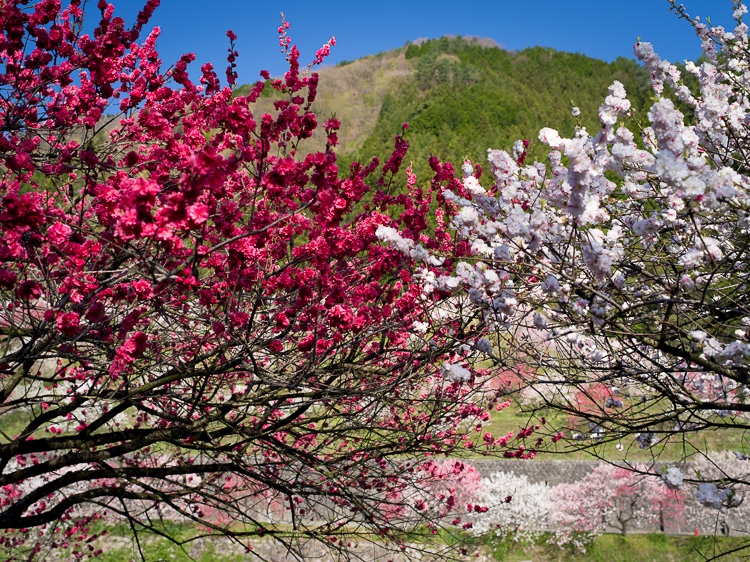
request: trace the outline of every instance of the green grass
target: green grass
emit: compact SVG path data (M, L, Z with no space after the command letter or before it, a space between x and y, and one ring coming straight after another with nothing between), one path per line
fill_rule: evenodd
M493 553L495 560L509 562L518 562L529 560L536 562L562 562L577 561L598 562L701 562L723 554L721 562L736 562L750 558L749 538L737 537L707 537L673 536L661 534L641 534L624 537L617 535L600 535L588 547L585 553L573 548L561 548L540 540L538 545L517 543L510 540L490 539L486 545Z
M143 546L143 558L149 562L238 562L251 559L243 555L229 554L219 545L205 540L199 549L192 549L188 546L184 550L164 539L157 539L146 542ZM98 562L123 562L127 560L140 560L140 555L131 547L107 549L98 557L94 559Z
M729 450L750 452L750 438L743 429L724 428L702 430L696 433L674 434L668 440L648 449L640 449L636 443L634 435L612 440L605 439L601 443L591 439L580 441L561 440L555 445L551 445L549 438L545 439L545 447L553 447L547 452L541 453L541 458L548 460L590 460L595 457L614 461L626 459L632 461L672 460L689 459L698 451L712 451ZM517 434L520 428L539 423L537 418L544 415L548 424L541 430L543 434L559 428L564 432L565 437L569 439L574 432L586 433L587 423L580 429L570 429L570 415L551 410L541 410L537 412L536 417L524 411L517 401L512 400L510 406L500 411L493 411L490 420L482 427L482 433L491 432L494 437L501 437L511 431ZM524 444L527 449L534 448L536 439L539 435L535 433L524 442L514 440L509 443L513 446ZM622 451L617 448L618 444L622 445Z
M2 415L2 421L0 424L0 443L6 443L13 439L15 435L21 433L31 419L30 413L21 409L11 412L4 412Z

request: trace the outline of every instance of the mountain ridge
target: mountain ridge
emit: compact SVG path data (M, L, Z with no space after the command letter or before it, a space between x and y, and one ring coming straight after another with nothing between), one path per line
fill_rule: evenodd
M532 47L516 52L486 43L485 38L444 37L439 39L415 40L399 48L318 69L320 78L314 110L320 123L333 115L342 122L337 151L342 167L356 160L367 161L374 156L382 158L392 149L394 136L401 130L403 123L409 123L410 154L407 158L419 172L429 174L427 159L432 156L458 163L466 157L484 164L487 148L509 149L516 139L531 140L530 157L544 158L546 150L537 140L539 130L546 126L556 128L564 135L573 135L576 126L583 126L593 133L599 128L598 108L606 96L608 87L616 79L624 84L637 116L652 97L648 72L636 61L622 57L611 62L543 47ZM305 146L306 151L323 149L326 136L318 130ZM271 112L275 93L260 98L256 111ZM571 113L573 106L580 107L581 115L576 119ZM241 86L235 91L239 96L251 86Z

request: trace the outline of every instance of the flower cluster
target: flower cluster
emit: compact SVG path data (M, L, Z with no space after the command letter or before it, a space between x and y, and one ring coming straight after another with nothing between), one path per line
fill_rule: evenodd
M453 471L435 470L429 456L475 447L475 428L486 422L499 393L476 382L480 325L454 315L461 302L444 291L427 294L421 284L426 273L444 279L451 269L450 250L470 251L444 229L430 229L427 217L436 193L418 188L410 172L403 189L393 189L409 142L399 133L382 169L376 161L340 172L336 163L337 119L324 121L329 146L324 152L304 153L304 142L319 125L313 110L319 76L299 68L299 54L284 19L278 37L290 68L281 79L264 72L246 95L235 95L235 34L230 31L226 86L208 63L194 82L187 67L196 57L188 53L166 71L155 47L160 29L140 37L159 0L149 0L131 28L104 2L98 3L102 16L92 35L82 34L83 2L73 0L63 9L59 2L3 2L0 14L0 332L4 344L0 359L0 421L22 419L20 429L0 444L0 523L9 557L35 558L37 528L76 517L82 506L138 524L167 512L231 535L239 524L261 537L273 522L259 511L280 508L299 533L346 550L342 537L357 527L365 537L388 538L423 521L414 511L386 509L411 486L418 486L438 520L452 510L439 482L457 478ZM274 109L263 114L254 103L270 90ZM332 38L315 56L320 64L335 42ZM337 520L337 527L319 525L321 520Z
M750 464L744 454L728 451L710 451L705 455L701 455L695 459L686 475L686 480L693 483L692 490L697 501L702 505L720 512L720 517L725 519L728 514L733 516L740 522L747 520L750 505L745 501L750 489Z

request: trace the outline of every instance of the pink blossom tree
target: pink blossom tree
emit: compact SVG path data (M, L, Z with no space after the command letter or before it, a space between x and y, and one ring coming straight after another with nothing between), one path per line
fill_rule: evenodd
M480 488L480 473L469 463L453 459L445 459L441 462L423 463L418 469L421 473L415 484L403 488L399 494L392 497L391 501L384 505L395 521L406 511L416 509L422 512L427 518L440 520L448 517L451 526L466 529L472 528L472 522L464 517L468 514L485 513L486 508L478 502Z
M301 537L318 539L341 551L356 537L394 538L394 533L426 524L430 533L456 499L435 482L451 477L452 471L434 470L433 457L484 445L471 439L497 400L475 381L481 327L450 290L424 293L422 272L445 276L453 264L439 254L468 255L470 248L444 225L432 232L426 219L433 195L418 188L412 175L398 192L400 166L408 145L401 133L389 158L341 171L336 166L337 120L324 121L329 147L323 152L306 154L302 147L319 123L313 110L318 74L299 71L298 53L282 23L278 36L290 70L279 80L264 73L248 95L235 97L208 63L196 83L188 74L191 53L166 70L154 46L161 30L140 36L159 0L149 0L131 28L103 1L99 1L100 20L92 35L82 33L83 3L0 1L0 342L0 495L0 541L10 557L34 558L43 554L39 533L49 532L48 546L69 548L75 557L97 553L77 520L102 514L128 521L135 531L158 530L162 518L195 521L210 532L225 534L251 548L250 538L268 535L299 551ZM395 511L384 507L406 489L418 489L436 506L427 513L414 505ZM273 91L275 112L259 115L253 104L265 89ZM230 30L229 85L234 84L235 36ZM315 64L327 54L333 39L317 52ZM440 199L447 221L452 210Z
M658 524L663 528L668 528L682 520L684 509L684 495L679 491L670 489L661 478L643 474L647 467L640 466L634 471L602 463L583 479L577 482L560 484L551 491L553 505L550 509L550 524L565 533L571 532L593 534L598 534L612 528L616 529L624 536L635 527Z

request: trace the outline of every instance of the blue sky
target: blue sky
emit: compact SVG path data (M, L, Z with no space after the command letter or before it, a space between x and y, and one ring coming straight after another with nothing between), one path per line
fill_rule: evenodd
M261 69L268 69L272 75L281 75L286 68L283 55L279 52L277 31L282 10L291 24L290 35L299 48L303 65L311 61L317 49L334 34L338 42L327 61L331 64L398 47L419 37L434 38L449 34L474 35L492 38L510 50L539 45L584 54L610 61L620 56L633 58L632 47L638 37L651 42L662 57L672 61L697 58L700 54L700 44L691 25L670 12L668 0L506 0L484 1L479 0L416 2L393 0L370 2L331 0L324 2L301 1L213 0L163 0L151 23L160 26L162 33L157 45L163 61L170 66L183 52L195 52L198 60L191 67L191 74L198 73L199 64L212 61L222 77L226 68L227 30L232 29L237 35L239 83L255 82ZM733 28L731 0L682 0L691 16L710 17L713 23ZM145 0L112 0L116 13L131 24ZM96 18L95 7L90 14Z

